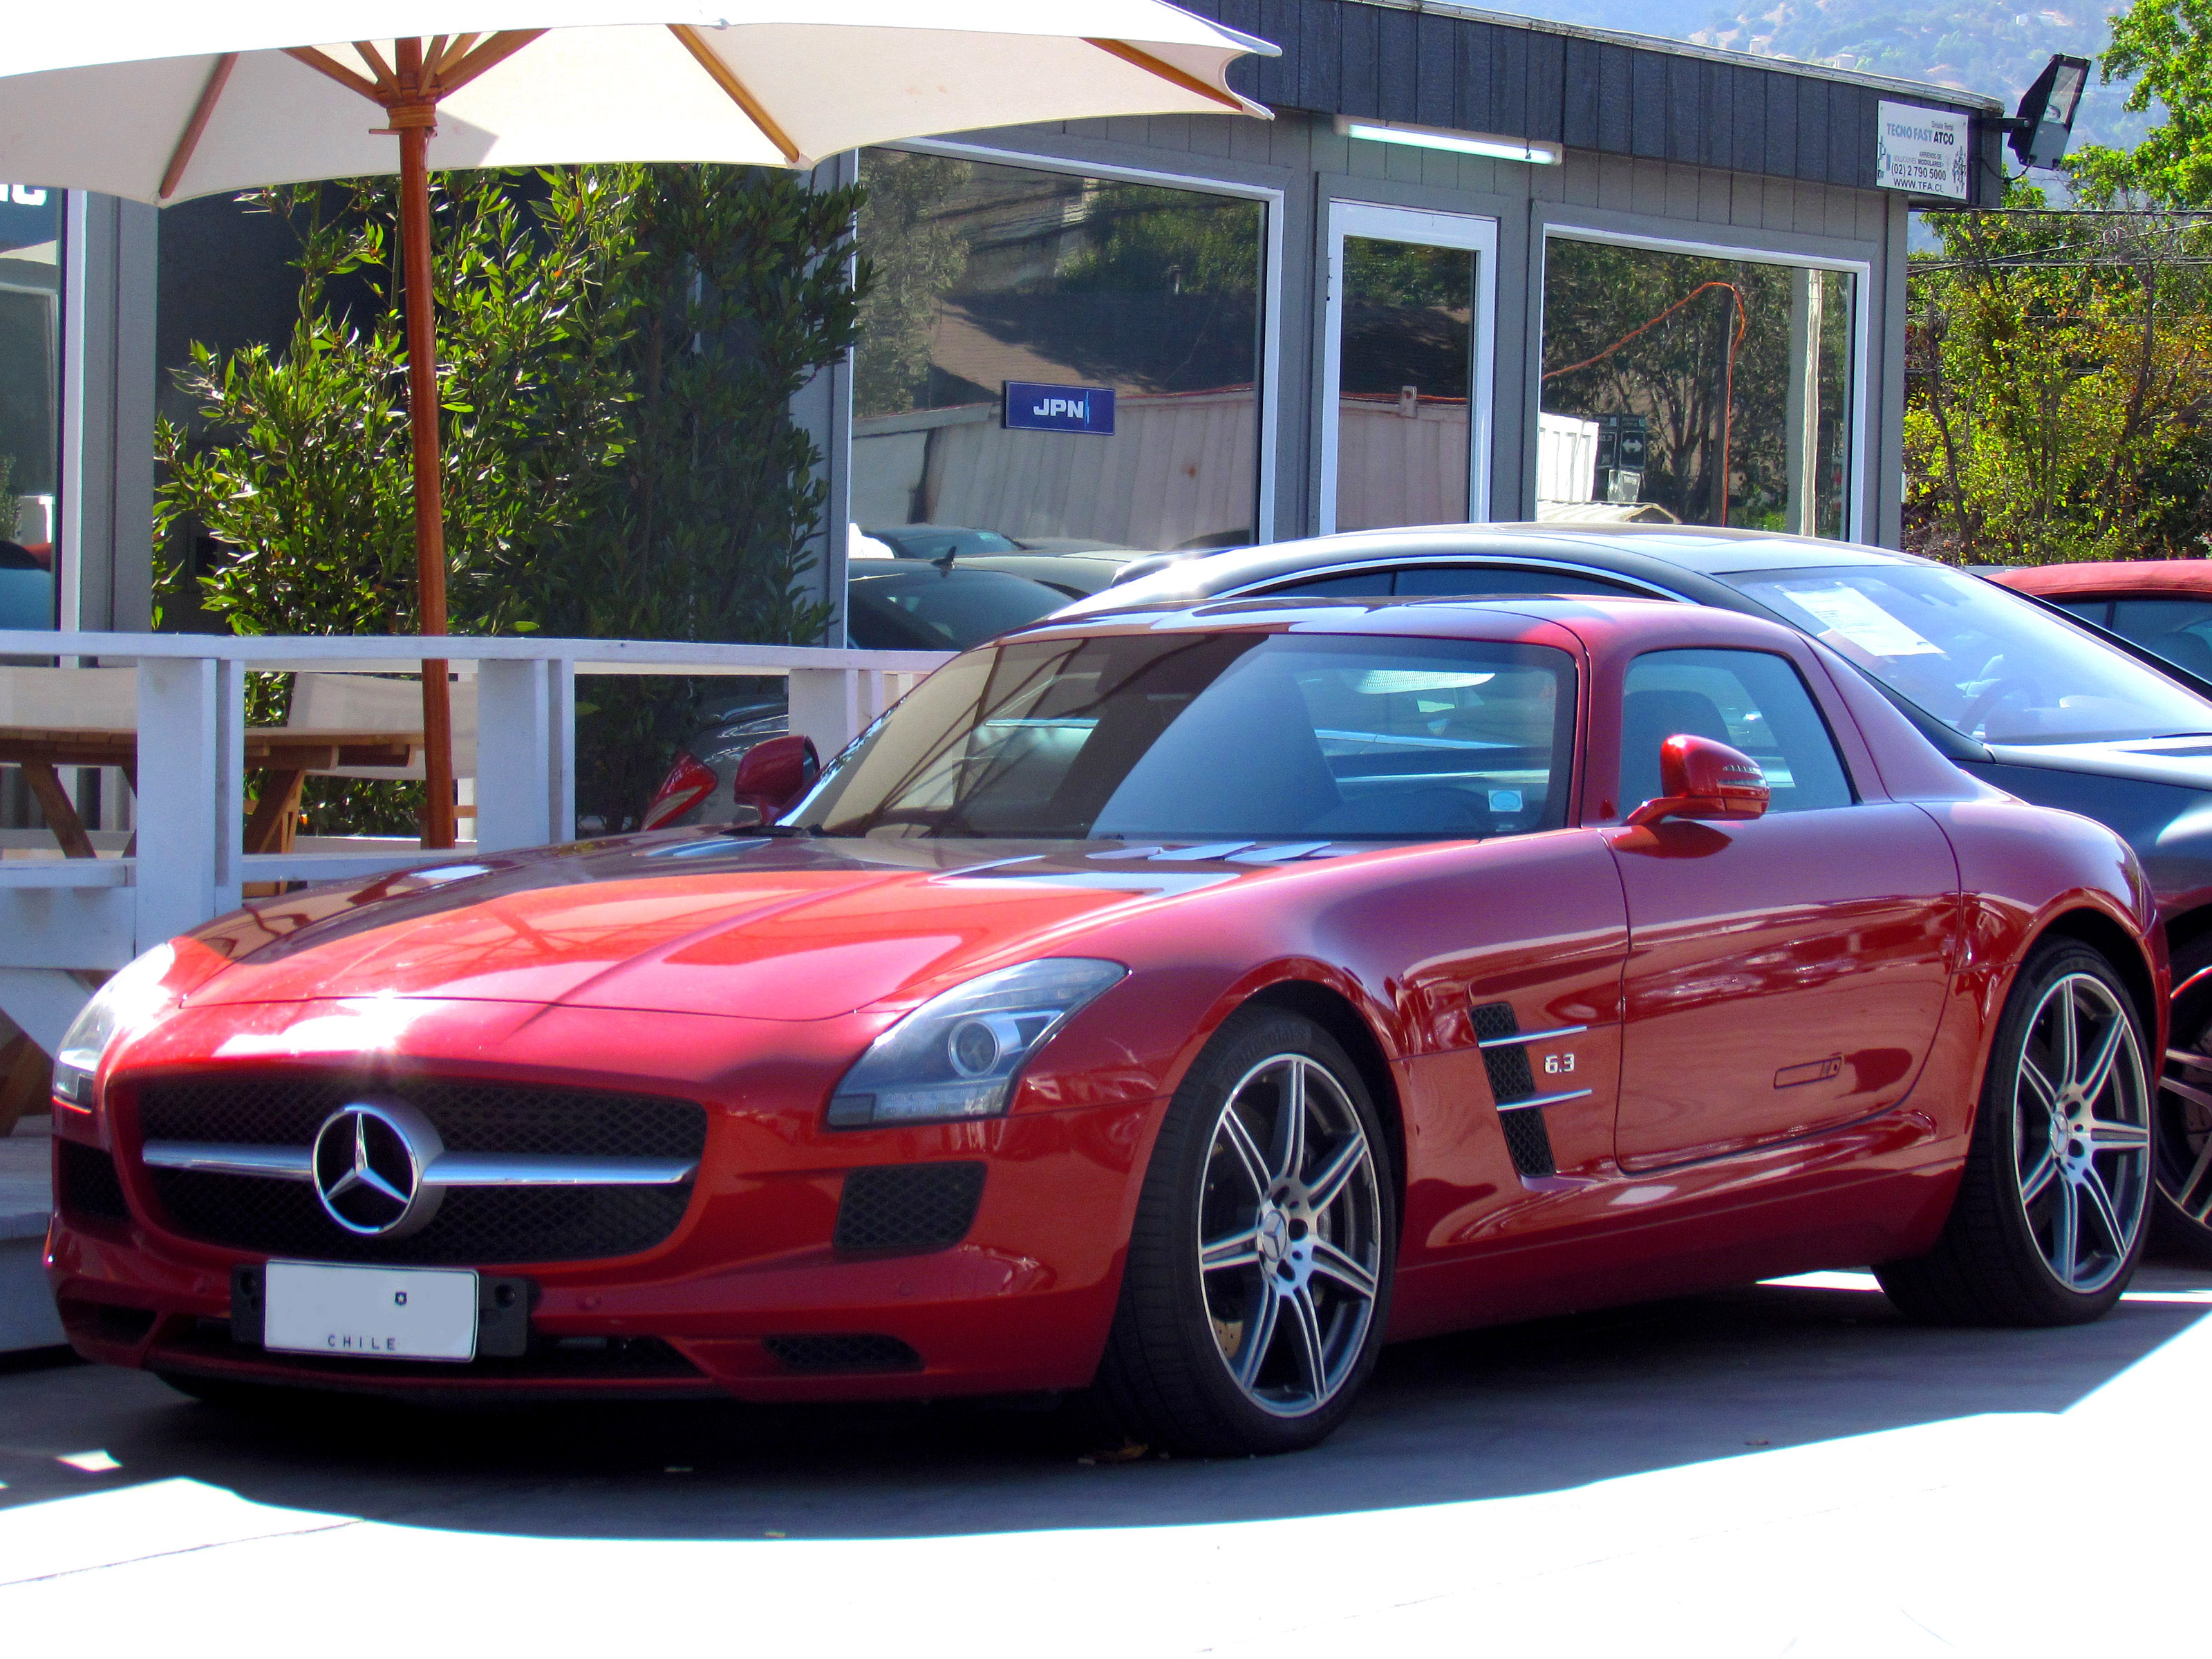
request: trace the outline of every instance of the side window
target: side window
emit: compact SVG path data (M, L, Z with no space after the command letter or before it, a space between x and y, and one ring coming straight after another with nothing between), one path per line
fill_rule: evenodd
M2212 678L2212 601L2181 598L2123 599L2113 603L2109 627L2129 640L2203 678Z
M2113 626L2112 603L2104 599L2060 599L2053 601L2065 611L2096 625L2109 628Z
M1624 686L1621 806L1624 812L1660 794L1659 753L1667 737L1686 733L1713 738L1744 752L1759 763L1771 793L1771 813L1847 806L1856 799L1826 723L1794 665L1785 657L1754 651L1686 649L1648 653L1632 662Z
M1304 581L1296 581L1263 590L1269 596L1327 597L1388 597L1392 592L1392 572L1386 567L1317 578Z
M1398 570L1395 592L1398 596L1526 595L1638 597L1638 590L1598 578L1568 573L1518 568L1461 565L1407 567Z

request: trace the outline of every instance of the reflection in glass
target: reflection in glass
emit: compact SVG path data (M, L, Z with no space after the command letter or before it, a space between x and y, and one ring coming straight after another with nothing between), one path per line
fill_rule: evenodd
M1857 664L1880 683L1962 734L1994 744L2125 740L2212 732L2212 705L2166 675L1999 585L1945 567L1897 564L1719 574L1719 579Z
M968 653L931 676L837 762L792 820L829 835L1077 840L1145 837L1413 841L1476 838L1558 828L1565 819L1565 764L1572 753L1574 665L1565 653L1549 647L1484 641L1175 632L1014 641Z
M1838 538L1847 535L1855 281L1850 274L1553 238L1546 244L1538 516L1675 520Z
M1477 255L1471 251L1348 235L1344 240L1337 449L1335 528L1351 530L1465 521L1468 516L1469 437Z
M47 629L55 625L52 551L58 471L58 283L62 191L0 182L0 629Z
M873 149L862 153L860 253L874 269L854 366L853 520L864 532L916 525L994 532L1024 545L1068 551L1070 543L1156 550L1246 544L1255 536L1262 208L1256 203L1195 191ZM1002 387L1008 381L1112 389L1116 397L1113 433L1014 430L1001 424Z

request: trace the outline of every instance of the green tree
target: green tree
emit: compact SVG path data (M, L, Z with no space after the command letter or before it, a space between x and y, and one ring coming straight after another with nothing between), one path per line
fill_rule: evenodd
M1916 550L1965 562L2174 556L2200 547L2205 530L2203 416L2212 396L2212 321L2197 265L2203 236L2193 222L2153 215L2089 218L2064 213L1988 216L1961 212L1936 217L1942 250L1913 261L1905 434L1908 474L1906 544ZM2043 207L2041 192L2015 183L2007 200L2016 210Z
M196 580L200 606L240 634L414 632L418 623L404 319L396 289L396 196L389 179L262 191L253 206L283 217L301 238L299 315L283 348L256 343L219 360L198 343L177 380L199 403L191 428L162 420L157 427L157 535L194 520L230 552ZM625 447L624 308L608 286L626 264L627 193L605 174L582 169L542 174L542 192L526 206L512 178L487 173L443 175L434 184L434 279L440 313L440 388L451 625L459 633L526 630L540 625L550 551L562 531L601 509L612 465ZM172 602L194 578L183 556L173 552L158 585Z
M2101 81L2130 81L2125 109L2141 114L2156 107L2161 119L2131 151L2093 144L2071 157L2067 169L2083 198L2103 205L2127 197L2167 208L2201 207L2212 201L2212 0L2133 0L2126 11L2111 16L2112 42L2099 63Z
M865 198L859 210L858 234L872 269L860 302L860 337L854 364L854 411L860 418L911 411L925 391L931 363L931 348L943 300L968 271L969 245L944 210L947 201L975 174L971 163L917 153L870 150L864 153Z
M799 591L824 500L818 447L790 421L789 398L854 342L860 300L843 257L858 191L812 192L782 172L669 164L447 176L434 199L451 619L455 631L787 642L817 638L830 611ZM301 313L284 347L250 346L221 360L198 345L179 380L199 400L196 423L160 428L159 524L163 534L198 522L229 550L204 574L173 552L159 579L169 602L196 585L201 606L240 633L405 631L416 624L403 320L389 256L398 241L388 183L270 191L258 200L300 232ZM617 825L636 815L694 702L688 681L594 682L580 708L579 811ZM310 800L334 826L393 827L394 795L316 781ZM257 689L256 718L282 718L283 687Z

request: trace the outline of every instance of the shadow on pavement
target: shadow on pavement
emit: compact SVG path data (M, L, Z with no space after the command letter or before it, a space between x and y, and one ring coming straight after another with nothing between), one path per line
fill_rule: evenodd
M1359 1412L1324 1448L1279 1459L1198 1462L1103 1457L1078 1412L1026 1413L966 1405L796 1408L690 1403L440 1413L321 1395L292 1414L233 1412L191 1404L143 1373L18 1363L0 1376L0 1507L171 1478L193 1479L270 1505L471 1532L586 1538L887 1537L1253 1520L1524 1495L1693 1462L1981 1413L2061 1412L2212 1310L2205 1305L2130 1300L2099 1325L2057 1331L1937 1331L1905 1325L1876 1291L1772 1285L1408 1343L1389 1350ZM2172 1291L2212 1286L2212 1273L2152 1268L2136 1288Z

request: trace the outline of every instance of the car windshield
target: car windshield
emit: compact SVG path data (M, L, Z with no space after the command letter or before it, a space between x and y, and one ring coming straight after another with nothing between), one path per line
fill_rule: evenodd
M1574 668L1566 653L1550 647L1482 641L1380 639L1230 631L1150 633L1018 641L968 653L931 676L848 751L791 820L825 834L1060 839L1459 840L1553 828L1564 822L1573 728Z
M853 574L848 591L848 629L852 645L868 649L963 650L1046 616L1066 603L1066 596L1048 586L1003 572L924 568Z
M1718 577L1784 620L1821 640L1922 709L1965 735L1991 743L2027 744L2136 738L2212 732L2212 705L2162 674L1998 585L1944 568L1898 564L1720 574Z

